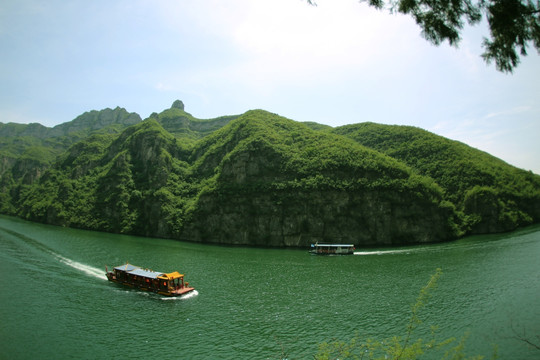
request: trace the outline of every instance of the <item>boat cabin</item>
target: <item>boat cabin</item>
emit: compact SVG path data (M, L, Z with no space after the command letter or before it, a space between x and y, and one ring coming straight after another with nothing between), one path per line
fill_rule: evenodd
M317 243L315 244L311 244L311 249L308 251L312 254L317 255L350 255L354 254L355 248L353 244L321 244Z
M189 287L189 283L184 282L184 275L176 271L169 273L158 272L151 270L142 268L126 263L126 264L114 267L112 272L106 269L106 273L108 280L116 283L146 291L150 291L158 293L162 295L171 296L178 296L194 290L194 288Z

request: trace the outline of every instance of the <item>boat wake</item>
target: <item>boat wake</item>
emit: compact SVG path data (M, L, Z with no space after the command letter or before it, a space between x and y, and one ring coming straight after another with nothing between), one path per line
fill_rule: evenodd
M84 264L71 260L53 252L52 255L54 255L60 262L93 277L104 280L107 280L104 270L101 270L97 268Z
M177 300L184 300L192 298L198 295L199 294L197 290L193 290L187 294L177 297L164 297L160 299L166 301Z
M30 247L40 252L51 256L56 259L60 262L84 273L87 275L97 278L106 280L105 271L73 260L67 258L59 254L54 251L48 246L42 243L36 239L25 235L17 231L1 227L0 226L0 231L10 237L20 240L25 244L29 245Z
M404 250L388 250L374 251L370 251L354 252L354 255L359 255L363 256L368 255L383 255L392 254L409 253L413 252L412 250L408 249Z

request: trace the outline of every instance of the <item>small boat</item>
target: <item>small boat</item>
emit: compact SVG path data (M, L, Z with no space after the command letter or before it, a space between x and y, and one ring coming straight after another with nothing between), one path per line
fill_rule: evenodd
M150 291L167 296L180 296L196 289L189 287L189 283L184 281L184 275L176 271L169 273L158 272L151 270L142 268L126 263L126 264L114 267L112 271L108 271L106 266L106 275L108 280L122 285L139 289L145 291Z
M311 248L309 252L314 255L350 255L354 254L355 248L353 244L321 244L317 243L315 244L311 244Z

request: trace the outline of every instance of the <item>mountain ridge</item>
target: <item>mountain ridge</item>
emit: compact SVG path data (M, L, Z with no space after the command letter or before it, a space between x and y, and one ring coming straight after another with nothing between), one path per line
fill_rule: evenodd
M486 153L417 128L363 123L333 128L312 123L300 123L263 110L250 110L244 114L201 120L185 112L183 102L175 102L170 108L127 126L122 121L130 118L125 110L113 121L111 131L103 131L98 122L62 125L64 129L75 129L69 148L54 154L52 161L39 163L41 167L28 164L29 169L40 170L27 177L6 166L0 176L0 212L40 222L96 230L212 243L261 246L302 247L316 241L347 242L362 246L420 243L452 240L466 234L507 231L540 221L540 176L517 169ZM96 119L100 113L87 112L86 117ZM2 135L0 123L0 141L6 141Z
M540 199L538 195L540 188L540 178L531 172L516 168L489 154L457 141L446 139L422 129L406 126L394 126L371 123L364 123L339 127L331 131L346 136L364 145L386 154L401 161L415 169L419 174L433 178L445 191L445 198L458 206L465 216L472 233L496 232L507 231L540 218ZM481 217L482 213L486 214L494 211L497 215L497 221L493 221L494 215ZM522 208L529 209L525 213Z

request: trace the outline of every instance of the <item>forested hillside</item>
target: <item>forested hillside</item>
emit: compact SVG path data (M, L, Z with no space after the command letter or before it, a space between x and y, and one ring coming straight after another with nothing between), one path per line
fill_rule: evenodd
M117 107L116 109L105 109L101 111L92 111L84 113L72 121L58 125L52 128L48 128L40 124L34 123L28 125L12 123L4 124L0 123L0 176L9 175L10 170L14 170L13 177L16 181L25 176L24 183L31 183L62 153L67 150L69 146L95 133L108 134L117 134L127 127L142 121L139 115L135 113L128 113L125 109Z
M491 233L511 230L540 220L540 176L511 166L497 158L459 142L450 140L418 128L407 126L395 126L370 123L363 123L336 128L331 132L349 137L361 144L399 160L411 167L419 174L430 177L442 187L445 199L455 204L462 217L465 231L475 233Z
M182 101L176 101L172 107L143 121L122 109L86 113L72 122L49 129L36 124L24 125L12 124L0 125L0 154L2 158L0 212L34 221L95 230L214 243L271 246L307 246L313 242L344 242L359 245L380 245L446 241L467 233L483 233L509 230L540 221L540 176L517 169L487 154L420 129L367 123L334 128L312 123L299 123L262 110L249 111L241 115L202 120L186 113ZM24 175L15 163L27 163Z

